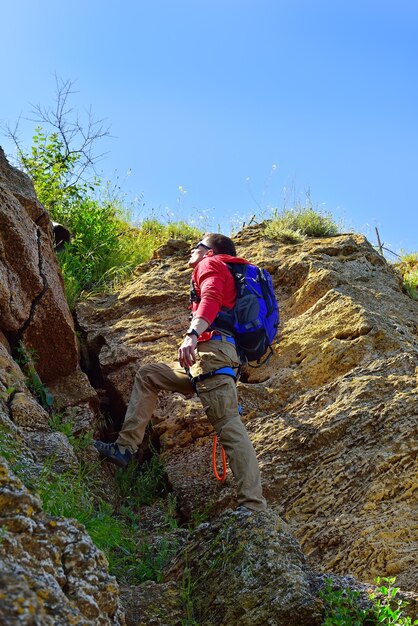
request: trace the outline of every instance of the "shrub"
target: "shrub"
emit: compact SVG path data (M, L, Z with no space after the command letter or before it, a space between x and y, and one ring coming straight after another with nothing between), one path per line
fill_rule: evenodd
M401 256L401 262L396 265L402 276L405 289L410 297L415 300L418 300L418 251L413 253L406 253Z
M201 238L200 230L180 221L167 224L161 223L154 219L144 220L138 228L134 228L130 221L129 212L121 198L111 192L111 184L103 186L96 176L88 178L87 174L98 157L93 156L92 147L98 139L108 135L108 131L102 128L101 123L90 120L85 130L80 126L77 114L74 120L68 119L73 109L66 105L73 85L68 81L62 82L57 79L57 110L37 108L38 119L53 131L49 133L41 124L36 127L30 150L26 152L21 145L16 133L10 133L16 145L19 157L19 164L33 180L37 195L48 211L52 219L66 226L72 234L72 240L59 255L67 301L72 310L82 291L96 289L122 279L138 265L151 258L153 250L170 237L192 240Z
M320 595L325 604L325 614L322 626L360 626L367 623L366 621L369 611L359 606L360 593L349 588L343 589L334 589L332 580L328 579L325 584L325 588L321 591Z
M310 207L297 207L293 209L286 209L280 213L276 212L274 216L267 226L266 230L266 234L271 237L287 243L297 243L308 237L325 237L337 235L340 229L330 213L316 211Z
M99 289L108 284L114 284L126 277L139 264L150 259L154 250L169 238L179 238L191 241L200 238L201 232L182 221L164 224L154 219L144 220L140 226L135 228L128 221L128 213L118 202L101 204L97 199L86 197L77 201L67 219L65 224L74 235L72 240L59 255L60 264L62 269L67 300L71 309L83 290Z
M413 621L404 613L407 603L397 598L399 588L393 586L396 578L377 578L375 582L378 586L375 591L369 594L369 606L364 607L365 601L361 602L361 593L350 588L340 589L334 589L332 580L328 579L320 595L325 605L325 614L322 626L414 626L418 625L418 620Z

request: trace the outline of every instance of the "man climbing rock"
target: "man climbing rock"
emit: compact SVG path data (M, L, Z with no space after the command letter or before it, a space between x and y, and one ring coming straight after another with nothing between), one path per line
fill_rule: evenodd
M262 494L259 468L254 449L239 415L237 393L235 381L240 364L233 333L223 319L222 311L233 308L236 300L236 289L233 276L226 263L248 264L246 260L237 257L234 242L224 235L212 233L206 235L191 251L189 267L193 268L192 281L192 319L178 352L179 368L174 368L162 363L147 364L140 368L136 375L123 426L115 443L94 442L96 449L110 461L125 468L143 440L146 427L152 416L160 390L189 394L196 390L206 413L226 452L231 469L237 484L238 512L249 513L266 509L266 502Z

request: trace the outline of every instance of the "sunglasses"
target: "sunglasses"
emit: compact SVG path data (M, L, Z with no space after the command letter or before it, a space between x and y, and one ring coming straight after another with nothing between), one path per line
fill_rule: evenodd
M196 250L200 247L202 247L209 251L210 250L212 250L212 248L208 247L208 246L201 242L200 242L191 248L192 251Z

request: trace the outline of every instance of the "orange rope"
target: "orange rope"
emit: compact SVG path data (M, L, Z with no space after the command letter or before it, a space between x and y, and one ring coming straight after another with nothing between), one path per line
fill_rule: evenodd
M217 469L216 455L217 445L217 437L215 434L214 438L212 454L212 459L213 469L215 476L219 481L223 482L226 477L226 454L223 446L221 446L222 464L223 467L222 476L219 475Z

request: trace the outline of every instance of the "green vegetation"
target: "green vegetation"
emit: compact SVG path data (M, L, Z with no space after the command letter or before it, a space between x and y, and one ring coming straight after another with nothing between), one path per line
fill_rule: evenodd
M418 252L414 252L412 253L406 253L401 256L401 261L396 264L397 269L399 270L402 276L405 289L410 297L415 300L418 300Z
M418 620L414 621L404 613L407 603L397 598L399 588L393 586L396 578L377 578L375 582L379 585L374 592L369 594L368 607L364 601L361 605L361 593L350 589L334 589L332 580L328 578L324 590L320 593L325 605L325 614L323 626L412 626L418 625Z
M22 453L20 442L16 440L16 438L12 432L4 426L0 424L0 456L4 457L8 463L12 466L21 459Z
M122 505L134 510L143 505L148 505L152 503L157 496L164 496L167 492L167 486L165 478L165 469L160 456L154 453L150 460L141 467L134 463L129 464L126 469L117 468L116 473L116 478Z
M9 387L0 392L0 399L4 399L4 400L8 401L11 395L12 396L13 395L15 391L15 387Z
M199 626L199 625L194 616L195 612L193 600L193 596L194 584L193 585L191 570L187 562L187 555L186 558L186 565L183 572L182 580L181 597L182 603L185 609L186 617L182 622L182 626Z
M30 154L21 154L21 160L25 170L32 177L38 197L48 210L53 220L66 226L72 234L72 239L59 254L68 303L71 309L82 291L98 288L122 279L139 264L151 258L153 250L171 237L193 240L200 237L202 232L183 222L164 224L155 219L145 219L137 229L130 222L129 210L120 198L112 197L107 186L105 192L101 192L101 181L96 178L89 182L78 180L68 185L69 180L74 181L83 155L77 152L68 153L65 140L56 133L47 134L41 127L37 127Z
M74 93L72 82L56 79L56 103L54 108L35 107L32 114L37 124L31 148L27 150L21 144L17 129L8 129L8 135L14 142L17 150L19 165L33 180L38 198L45 206L53 221L60 223L70 231L72 239L58 255L63 275L66 295L69 306L73 308L82 291L100 288L119 281L129 274L137 265L151 258L153 250L172 236L190 241L200 239L202 232L182 221L165 224L153 217L144 220L135 228L131 222L131 212L117 185L105 184L95 175L95 164L104 155L96 154L96 143L110 135L101 120L94 120L90 113L83 127L80 121L80 114L71 106L70 99Z
M118 491L118 503L115 508L99 496L95 495L98 491L94 484L95 467L88 468L81 462L76 470L71 470L58 474L52 470L52 463L47 464L42 471L36 488L42 500L43 509L52 515L76 519L85 526L95 545L104 552L109 562L109 570L122 582L134 584L149 580L162 581L164 568L178 549L177 541L163 535L154 543L150 544L146 536L139 528L139 507L145 503L150 504L165 493L162 483L163 468L161 462L153 457L150 462L139 468L133 464L126 476L118 473L116 480ZM169 497L166 502L166 511L160 530L167 533L177 527L174 516L175 510L175 501Z
M78 437L74 435L74 420L70 417L64 419L62 415L58 413L54 413L47 423L53 431L61 432L65 435L75 451L85 449L93 442L92 432L81 433Z
M276 212L266 228L267 235L284 243L298 243L309 237L327 237L337 235L339 231L339 227L334 220L330 213L316 211L310 206L303 207L297 206L292 209L287 209L281 212Z
M370 597L373 602L373 610L376 623L391 626L410 626L418 624L418 620L411 621L411 618L404 613L408 603L396 597L400 589L393 586L396 581L396 577L377 578L375 582L380 585L374 593L370 594Z
M25 462L21 442L16 439L16 435L0 424L0 456L4 457L12 469L28 488L37 492L42 502L43 510L51 515L75 519L85 526L95 545L104 552L109 562L109 570L121 583L136 584L147 580L162 581L164 569L178 550L178 542L170 533L177 528L175 498L167 490L162 462L156 455L141 467L132 463L126 476L118 472L116 477L117 501L113 506L100 495L101 485L97 476L98 466L79 462L77 466L60 473L54 467L54 457L48 460L38 475L29 469ZM150 543L147 533L140 528L140 506L160 501L159 538ZM66 426L57 415L50 419L53 426L67 434ZM79 446L79 439L69 436L70 443Z
M32 465L31 461L26 459L23 450L23 442L17 434L2 424L0 424L0 457L3 457L7 462L9 466L29 489L34 489Z
M26 385L41 405L46 410L50 410L53 404L54 399L53 396L46 385L41 380L35 368L35 365L38 358L35 349L27 348L21 341L15 351L15 359L26 376Z

